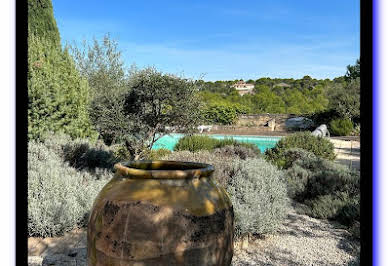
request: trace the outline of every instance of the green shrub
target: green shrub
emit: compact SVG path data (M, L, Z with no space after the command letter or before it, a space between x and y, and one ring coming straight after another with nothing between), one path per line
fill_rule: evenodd
M320 168L316 169L310 169L312 176L310 177L306 186L305 197L308 198L313 198L320 195L325 195L332 194L338 191L341 192L346 192L351 195L355 195L359 194L360 188L360 175L358 171L350 168L346 166L340 165L335 163L322 160L317 160L316 165Z
M338 191L350 193L356 196L359 192L360 175L358 171L336 163L307 154L308 157L303 157L294 161L291 167L286 170L287 181L290 191L290 196L295 198L301 201L323 195L333 194Z
M359 204L360 192L360 174L357 170L314 156L311 154L295 160L289 168L285 172L287 183L288 193L290 197L304 204L305 204L304 212L311 216L318 218L332 219L336 220L342 224L349 226L360 220L360 208Z
M346 136L350 135L351 132L352 134L353 128L353 124L351 120L349 119L335 119L331 121L329 125L330 131L333 135L342 136Z
M227 138L219 139L215 139L218 141L216 141L214 146L213 149L216 148L221 148L225 146L232 145L236 145L238 142L237 141L230 137L225 137Z
M118 161L130 161L131 159L131 154L130 154L125 146L126 145L120 144L115 144L110 146L110 150L112 151L115 158L117 158Z
M149 151L149 152L146 157L146 159L151 160L160 160L164 157L167 156L172 153L170 150L163 148L159 148L161 149L157 149Z
M312 159L316 158L316 157L313 153L303 149L299 148L289 148L291 149L287 149L282 152L278 154L274 154L273 151L269 150L268 149L267 158L276 158L276 165L283 169L287 169L292 166L293 162L299 159L301 160Z
M304 202L309 208L307 210L307 214L313 217L323 219L328 219L335 220L346 226L351 227L355 223L359 223L360 219L360 207L359 196L351 195L346 192L336 192L332 194L322 195Z
M300 132L281 138L277 143L275 147L266 151L266 159L274 163L279 167L284 168L287 164L287 160L284 153L287 149L294 148L298 148L306 150L310 152L319 157L331 160L335 160L334 145L328 139L324 138L318 138L314 136L309 132Z
M203 151L192 153L188 151L179 151L171 154L163 158L165 160L188 161L207 163L213 165L215 169L213 176L215 181L227 189L233 204L235 215L235 229L236 237L249 233L252 234L263 234L271 232L276 229L284 217L286 213L284 209L287 201L286 188L282 171L278 170L272 165L261 159L253 159L241 160L235 155L224 155L218 152Z
M360 123L356 123L353 130L350 135L355 136L360 136L361 131L361 127Z
M44 135L42 144L48 149L57 155L65 162L69 163L69 165L79 170L86 170L94 174L100 173L105 171L112 172L114 164L120 161L120 158L116 157L111 147L107 147L101 140L95 142L88 139L78 139L72 140L69 135L61 134L56 134L50 133Z
M336 193L336 195L322 195L312 199L307 200L303 203L309 207L306 211L307 214L313 217L323 219L332 219L337 216L337 213L347 204L343 197L347 197L345 193Z
M199 151L202 150L212 150L218 142L218 140L207 136L194 135L192 136L185 136L179 139L177 143L174 147L174 151L178 151L187 150L193 152Z
M313 113L313 114L307 115L305 116L313 121L316 126L317 125L325 124L329 124L331 120L341 117L340 116L334 109L326 109L328 110ZM310 130L314 130L316 127L312 128L310 128Z
M287 195L283 172L279 170L274 166L262 159L249 159L245 160L235 160L232 166L232 173L228 183L227 189L234 207L235 217L235 237L247 234L264 234L272 232L276 230L283 220L286 214Z
M210 164L214 166L215 170L212 176L214 180L225 188L226 188L229 179L231 174L231 166L234 160L239 159L234 156L225 156L219 153L211 153L208 151L199 151L194 153L187 151L177 151L163 157L162 159L165 160L186 161L199 162Z
M213 104L209 106L207 106L204 110L204 115L203 113L204 118L207 122L212 123L228 125L233 124L237 121L239 114L241 110L241 107L235 106L231 104Z
M63 159L53 151L49 150L43 143L38 143L34 141L30 141L28 145L28 235L41 237L58 236L75 228L85 226L87 222L90 209L97 194L107 181L114 174L110 173L106 173L101 180L96 180L95 176L85 171L80 172L63 162Z
M69 162L70 166L74 167L78 169L84 169L93 170L97 168L102 168L112 170L115 163L119 161L109 149L109 148L102 143L99 143L94 145L90 143L87 139L77 139L73 141L68 143L63 146L64 156L65 161Z
M196 152L202 150L209 150L209 151L227 146L233 146L244 147L251 150L256 153L260 153L259 148L255 144L236 141L236 140L232 138L216 139L208 136L198 135L191 136L185 136L179 139L178 143L174 146L174 151L189 150L187 151Z
M359 223L360 219L360 199L359 195L354 196L354 195L347 200L346 199L346 204L340 209L335 218L337 220L341 222L342 224L350 226L354 226L355 223Z
M311 171L302 167L298 165L294 165L293 167L289 168L286 172L287 189L289 197L303 202L303 198L308 180L311 176Z
M215 145L214 148L221 148L227 146L234 146L243 147L254 150L255 152L260 153L260 149L255 145L256 144L239 141L236 140L231 137L227 137L223 139L218 139L218 140Z
M228 145L221 148L218 148L214 149L214 153L219 154L223 156L236 156L244 160L248 158L256 158L260 156L260 149L255 145L251 146L241 145Z
M40 142L51 151L55 152L55 154L56 154L62 158L64 158L64 152L63 147L67 144L71 142L72 140L70 136L60 132L56 133L52 132L45 132L47 133L43 134Z

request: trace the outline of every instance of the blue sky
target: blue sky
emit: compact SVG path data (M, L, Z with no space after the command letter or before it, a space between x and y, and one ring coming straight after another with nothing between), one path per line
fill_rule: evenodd
M161 71L176 74L189 78L211 80L257 79L261 77L298 78L309 75L315 78L334 78L345 74L347 65L354 64L360 53L360 30L359 1L349 0L288 0L232 1L160 1L149 0L145 1L53 0L54 13L63 43L81 42L83 40L91 41L93 37L100 39L108 32L119 43L119 47L123 54L123 58L128 66L134 63L139 67L153 66Z

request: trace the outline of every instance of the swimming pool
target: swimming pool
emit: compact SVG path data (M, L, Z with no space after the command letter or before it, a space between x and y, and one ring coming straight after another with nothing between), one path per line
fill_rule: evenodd
M253 136L231 135L207 135L217 139L232 138L238 141L255 144L262 152L270 148L273 148L280 139L282 137L275 137ZM152 149L157 149L164 148L172 150L180 138L184 136L184 134L173 133L175 134L166 135L164 136L154 143Z

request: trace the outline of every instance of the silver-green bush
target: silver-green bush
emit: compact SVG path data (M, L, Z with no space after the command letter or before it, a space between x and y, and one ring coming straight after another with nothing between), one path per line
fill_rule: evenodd
M360 172L356 170L340 164L324 159L310 155L307 152L292 162L291 166L286 171L286 177L289 196L305 205L301 211L315 218L328 219L333 219L350 228L356 223L359 223L360 217Z
M248 158L256 158L260 157L260 151L256 146L249 147L241 145L228 145L221 148L218 148L214 149L214 153L219 154L225 156L236 156L244 160Z
M235 215L235 237L247 234L257 234L261 235L275 231L283 220L286 214L287 198L286 186L284 182L283 172L271 164L260 158L256 159L236 160L232 166L232 175L229 180L227 188L234 207Z
M42 143L38 143L34 141L30 141L28 147L28 232L29 236L37 236L44 237L61 235L65 232L75 228L84 226L87 221L89 211L96 195L112 175L105 172L102 179L96 181L96 177L85 171L80 172L63 162L62 158L52 150L50 150Z
M111 172L113 169L113 165L121 159L116 157L113 148L106 146L102 141L92 141L88 139L79 139L72 140L69 135L48 133L44 136L42 144L50 150L54 152L63 160L69 163L69 165L80 170L87 170L92 173L101 172L103 168Z
M210 164L214 166L215 170L213 174L213 178L221 185L226 188L230 174L231 168L233 161L237 159L237 157L227 156L223 156L216 153L212 153L208 151L201 151L193 153L188 151L180 151L178 152L174 152L164 157L163 156L163 160L188 161L196 162L200 162Z
M243 160L236 156L226 156L216 152L203 151L192 153L188 151L179 151L162 158L166 160L189 161L208 163L215 167L215 171L213 175L215 180L226 188L228 192L234 208L235 216L235 237L239 237L246 234L263 234L273 232L279 225L286 214L285 209L287 202L287 195L283 172L271 164L260 158Z

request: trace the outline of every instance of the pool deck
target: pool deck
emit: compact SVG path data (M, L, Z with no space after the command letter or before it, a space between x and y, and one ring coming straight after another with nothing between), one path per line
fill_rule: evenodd
M349 166L358 170L360 170L360 136L344 136L342 137L331 137L330 140L334 145L336 155L337 155L335 162L345 165ZM223 135L239 135L259 137L281 137L289 135L296 132L287 132L283 131L283 132L278 131L270 132L261 132L257 135L247 134L247 132L241 131L236 131L232 133L228 132L223 133ZM210 132L206 134L213 135L220 135L220 132Z
M337 156L335 160L337 162L344 165L347 165L354 168L358 170L360 170L360 141L358 140L350 139L344 140L346 139L336 138L330 138L330 141L334 144L335 150L335 152Z

